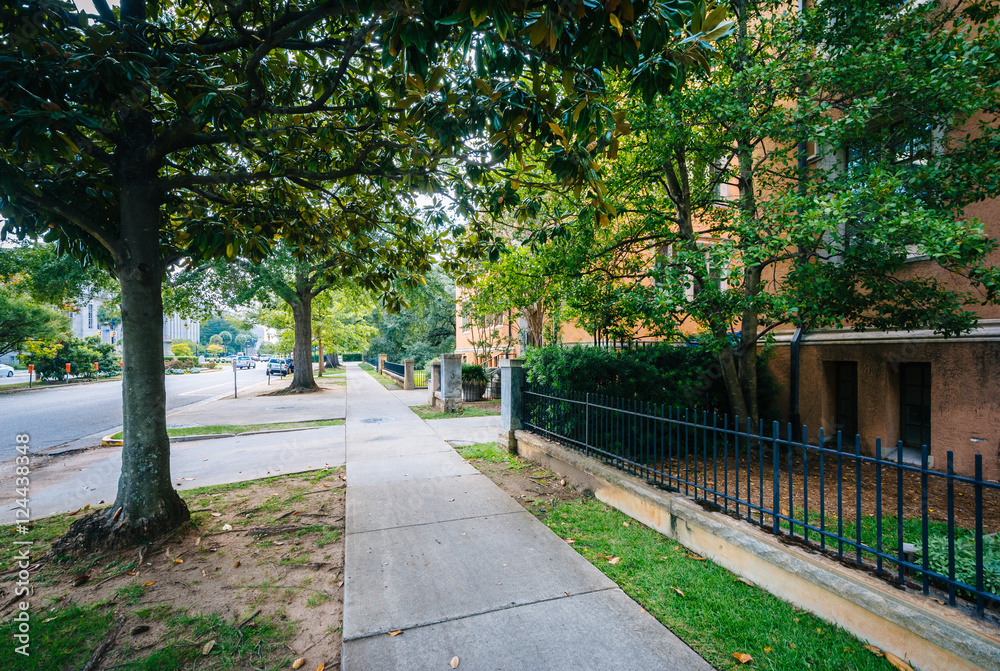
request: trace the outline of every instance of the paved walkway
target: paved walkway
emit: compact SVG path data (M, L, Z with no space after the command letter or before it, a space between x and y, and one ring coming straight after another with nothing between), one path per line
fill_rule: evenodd
M711 670L707 663L623 593L616 585L462 458L403 402L355 365L348 365L347 417L347 497L343 671L446 670L454 656L463 670L543 671L616 670Z

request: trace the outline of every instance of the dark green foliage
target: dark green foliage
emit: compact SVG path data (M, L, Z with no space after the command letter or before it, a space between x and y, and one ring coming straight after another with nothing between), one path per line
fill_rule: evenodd
M341 360L345 362L360 362L363 358L361 353L346 353L341 355Z
M589 393L665 405L730 412L723 383L714 354L702 347L662 343L630 350L619 351L596 347L579 347L567 348L554 345L526 350L527 378L532 384L560 392ZM777 388L772 378L764 371L762 362L759 372L762 410L768 408Z
M69 329L69 320L66 316L51 308L34 303L31 299L23 295L11 294L6 291L0 291L0 353L20 350L27 342L50 342L66 335Z
M42 379L61 380L66 378L65 364L70 363L70 375L90 378L111 376L120 374L121 370L118 357L112 345L101 343L99 336L92 336L85 339L71 338L58 343L54 348L42 348L36 351L30 351L21 357L22 363L34 365L36 374ZM96 361L99 370L94 371L93 365Z
M975 541L973 534L968 531L956 533L955 550L955 578L971 586L976 586L976 564ZM985 591L1000 595L1000 538L985 538L983 556L984 574L983 587ZM933 534L928 539L928 560L931 571L947 576L949 572L948 553L948 538L946 534Z
M437 269L425 275L426 284L399 289L405 306L395 314L380 309L372 313L368 321L380 331L371 343L367 355L373 358L382 353L387 354L389 361L400 362L406 358L414 358L416 368L423 368L427 362L446 352L452 352L455 347L455 283Z
M489 377L482 365L462 363L462 379L463 383L487 384L489 381Z

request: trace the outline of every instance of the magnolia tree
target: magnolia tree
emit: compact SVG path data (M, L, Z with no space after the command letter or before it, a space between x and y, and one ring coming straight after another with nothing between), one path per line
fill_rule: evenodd
M610 199L618 215L607 225L582 216L556 233L561 242L549 270L575 280L567 298L582 324L605 329L614 324L670 337L692 336L716 352L732 410L742 417L757 418L757 354L760 343L779 326L903 329L929 328L949 336L969 330L976 323L976 306L997 299L998 271L988 263L997 243L984 234L982 222L965 214L967 205L1000 195L1000 132L995 122L1000 96L996 50L1000 34L996 2L929 3L827 0L795 13L786 1L731 2L737 29L720 47L710 79L697 73L683 92L657 100L626 96L627 83L616 83L632 133L622 140L616 160L602 163Z
M97 15L87 15L68 2L19 0L0 8L0 208L4 237L42 237L83 260L106 266L120 284L124 349L122 473L113 505L73 523L63 545L66 549L125 546L157 537L189 517L170 477L163 380L161 283L172 266L214 258L264 260L276 237L303 249L320 242L337 222L325 219L289 221L270 196L371 180L427 192L448 188L462 203L472 205L495 175L488 169L518 155L529 141L551 147L549 170L558 179L586 185L597 178L588 164L616 140L616 122L602 100L604 70L632 68L636 84L665 93L682 79L685 64L704 57L708 40L727 30L719 13L709 32L687 30L690 10L705 14L701 4L668 0L638 4L503 0L398 3L256 0L237 3L123 0L118 10L96 0Z

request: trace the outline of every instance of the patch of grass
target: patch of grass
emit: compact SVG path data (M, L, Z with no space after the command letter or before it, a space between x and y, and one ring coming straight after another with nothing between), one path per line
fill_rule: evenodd
M316 607L330 600L330 596L323 592L315 592L311 594L307 600L306 605L309 607Z
M618 584L628 594L719 670L744 668L731 656L735 653L749 653L758 669L880 670L891 671L891 665L863 648L863 643L848 633L757 588L739 581L735 575L708 560L696 558L690 551L655 531L592 498L556 505L542 521L561 537L575 539L574 548ZM621 558L615 564L608 560L613 557Z
M266 617L254 618L255 627L238 628L239 618L231 622L217 615L190 614L184 610L178 611L166 621L173 642L143 658L121 664L117 668L138 671L178 671L182 669L193 668L192 664L198 661L198 668L259 668L263 659L271 660L267 668L282 668L291 660L286 652L278 652L284 647L282 643L292 637L294 629L289 623ZM202 655L202 647L209 640L217 641L207 658Z
M519 471L529 465L526 461L499 448L496 442L490 442L488 443L479 443L466 446L457 447L456 449L463 458L480 460L492 463L504 464L513 470Z
M330 543L334 543L339 539L340 533L339 529L332 528L322 534L315 540L316 547L321 548Z
M362 364L362 366L369 374L372 377L380 383L385 388L392 391L399 390L402 388L387 377L377 372L375 368L368 364Z
M167 432L170 437L180 437L196 435L210 435L234 433L238 434L256 431L277 430L299 428L311 428L327 426L337 426L345 424L343 419L326 420L239 425L214 425L178 428L168 428ZM122 432L117 432L110 437L116 439L122 438Z
M145 593L145 587L140 584L134 582L130 584L116 589L115 592L119 600L123 601L128 605L132 605L139 601Z
M499 407L488 406L484 407L479 407L468 405L464 405L462 410L457 412L442 412L428 405L420 405L409 408L423 420L446 419L465 417L498 416L500 413Z
M102 603L86 607L80 607L75 604L63 609L33 613L30 626L30 656L26 657L16 653L11 649L18 644L13 637L17 623L12 620L0 624L0 637L5 643L4 659L9 663L13 659L13 666L2 667L28 670L49 671L56 669L78 669L83 666L93 651L111 628L114 619L113 608L110 604Z

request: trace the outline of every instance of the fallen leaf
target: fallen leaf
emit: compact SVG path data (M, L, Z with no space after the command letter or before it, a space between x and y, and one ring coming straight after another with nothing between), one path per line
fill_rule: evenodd
M181 479L185 481L193 481L196 479L194 478L189 478L185 477Z
M789 645L791 648L795 648L796 646L796 644L794 643L789 643Z
M202 537L198 537L195 542L195 547L199 546L202 540Z
M90 504L86 504L83 508L84 511L88 510L90 508Z
M455 655L450 661L450 667L454 669L458 667L460 662L459 658Z
M236 561L235 563L234 561L234 568L239 568L240 564L240 561Z
M453 502L456 500L453 498L448 500L450 501L448 502Z
M323 662L317 667L317 671L324 671L325 667L325 662Z
M221 517L222 515L222 514L217 512L213 512L210 514L214 517Z
M560 480L560 486L565 486L566 484L566 483L565 479Z
M98 505L104 504L105 502L104 500L100 500Z
M173 560L173 563L175 563L179 564L184 563L184 560L180 558L177 558Z
M66 514L67 517L76 515L80 513L82 509L77 509L77 510Z
M326 483L321 483L323 487L328 487L326 488L330 487L330 485Z
M608 560L609 564L610 564L614 565L620 562L620 557L612 557Z
M701 556L695 555L689 553L685 555L688 558L699 561L705 561L706 559L707 558Z
M756 586L755 585L754 583L747 579L743 577L738 577L734 580L737 582L740 582L752 587Z
M629 522L624 522L621 524L625 527L629 527L630 526Z
M89 581L89 574L80 574L74 578L72 583L74 587L78 587L84 584Z
M751 655L744 653L734 653L733 656L740 664L744 664L748 663L752 661Z
M156 581L154 580L150 580L152 581L148 581L143 584L143 587L147 587L152 585L155 584Z
M764 652L769 652L773 649L772 648L768 646L763 648Z
M912 667L906 662L889 652L884 653L885 658L892 666L900 671L913 671Z
M682 591L678 588L674 586L671 586L671 589L674 591L679 595L683 597L685 596L684 592Z
M132 575L132 576L136 575L136 572L134 571L126 571L127 575Z
M388 632L389 635L393 637L403 633L402 630L396 630Z
M202 649L202 655L208 655L214 647L216 643L216 639L212 639L205 644Z
M292 666L293 669L298 669L303 666L305 662L305 658L298 658L293 661Z
M575 539L564 539L566 543L571 544L575 543L576 542Z
M222 528L223 531L227 531L232 529L232 527L231 525L227 523Z
M149 631L151 627L147 625L139 625L135 627L130 631L131 635L135 636Z

